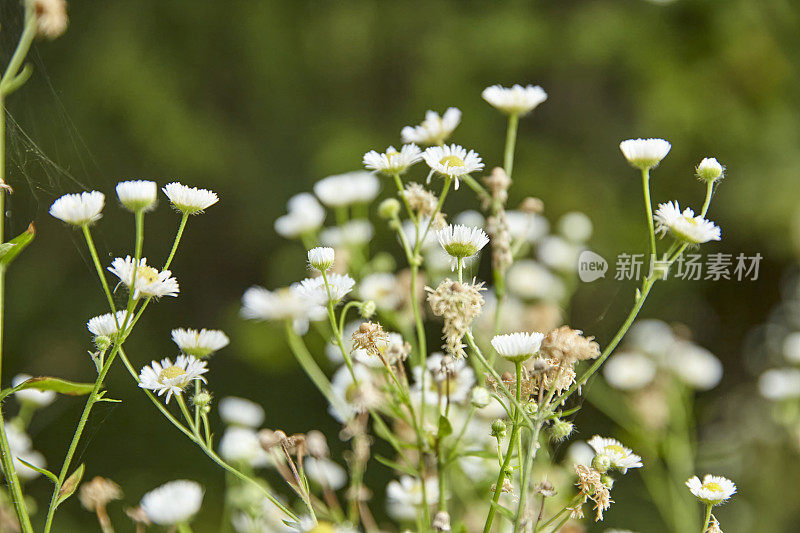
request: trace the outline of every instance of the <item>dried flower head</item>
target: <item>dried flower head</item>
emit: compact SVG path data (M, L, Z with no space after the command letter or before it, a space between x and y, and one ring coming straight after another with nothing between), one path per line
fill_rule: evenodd
M414 182L407 184L402 194L412 210L416 212L422 217L430 218L436 210L438 202L437 196L432 192L426 189L421 185Z
M96 475L91 481L82 484L79 491L79 499L82 506L87 510L94 513L98 508L104 508L111 501L122 499L122 492L119 486L114 482L108 479Z
M575 464L574 468L578 478L576 484L583 498L583 504L587 498L592 500L595 504L594 508L596 512L596 521L601 521L603 518L603 512L609 508L612 502L609 489L602 479L602 474L593 468L579 464ZM573 509L574 512L580 512L576 509ZM579 515L582 516L582 511Z
M466 353L463 349L462 338L466 333L472 321L481 313L484 302L481 291L485 290L482 283L460 283L447 278L434 289L427 287L428 295L428 301L434 314L444 319L443 336L445 342L443 346L447 353L457 358L465 357Z
M353 350L362 349L366 351L369 355L383 357L383 351L385 350L389 340L389 336L383 329L379 323L367 322L363 322L353 334Z
M573 329L568 326L562 326L550 332L543 340L541 348L541 354L548 359L556 359L567 364L572 364L580 360L596 359L600 354L599 344L594 342L592 337L582 337L582 331Z
M64 33L68 27L67 5L65 0L34 0L33 4L36 20L37 35L50 39L55 39Z

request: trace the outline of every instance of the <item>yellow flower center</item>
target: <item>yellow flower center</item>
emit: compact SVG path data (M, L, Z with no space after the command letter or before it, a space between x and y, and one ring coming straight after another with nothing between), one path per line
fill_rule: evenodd
M440 165L441 164L446 167L459 167L464 166L464 161L457 156L453 155L443 157L440 161Z
M611 445L606 446L606 452L611 452L616 454L620 454L624 455L625 451L623 447L619 445L615 444L611 444Z
M702 488L716 492L723 492L722 488L718 483L714 482L705 482L707 483L703 483Z
M159 381L162 382L166 380L170 380L187 374L183 369L178 367L173 365L173 366L166 367L160 372L159 377Z
M137 281L141 280L146 283L152 283L158 280L159 271L152 267L145 265L137 267L136 277Z

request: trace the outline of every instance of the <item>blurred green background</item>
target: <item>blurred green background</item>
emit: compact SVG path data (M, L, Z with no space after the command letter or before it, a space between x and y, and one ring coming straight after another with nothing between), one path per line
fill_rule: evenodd
M550 99L520 124L513 198L541 196L550 218L571 210L584 210L596 224L592 247L605 256L645 249L639 179L620 155L617 144L624 138L657 136L671 140L674 148L652 177L654 199L701 205L703 188L693 177L693 167L705 156L717 157L729 169L709 212L724 233L715 251L764 255L757 282L672 282L658 286L644 314L689 324L700 341L724 360L727 374L720 387L698 399L704 417L713 419L725 399L752 389L753 378L743 363L741 344L748 328L762 321L779 294L782 272L795 261L793 221L800 194L797 184L800 161L800 7L790 0L562 1L471 2L467 1L382 2L118 0L107 2L73 0L68 33L54 42L39 42L32 53L36 73L26 87L10 99L9 181L16 191L8 204L9 233L20 233L33 219L39 236L9 274L3 385L18 371L91 381L94 374L85 320L104 311L104 301L80 236L46 214L51 201L63 193L96 187L112 199L114 183L127 177L177 181L217 190L222 200L204 216L192 218L174 266L182 294L151 307L127 351L137 363L175 354L168 330L177 326L218 327L230 333L232 344L212 360L211 386L217 396L247 396L267 407L267 426L292 432L320 428L335 433L322 399L301 374L280 339L266 326L243 323L237 316L240 295L253 282L275 287L298 279L303 249L278 237L271 226L288 198L327 175L359 168L364 151L398 143L401 126L418 123L426 110L459 107L465 114L453 140L480 152L489 167L502 161L505 120L479 97L489 84L535 83L545 87ZM120 366L112 371L107 388L122 404L99 404L78 450L90 476L106 475L121 484L131 505L146 491L178 476L195 478L207 487L207 504L196 531L215 531L222 473L159 417ZM790 448L750 451L746 426L730 444L743 494L718 514L727 532L753 531L759 520L771 520L772 531L792 531L800 512L798 454ZM631 287L608 281L580 287L571 324L606 341L630 304ZM53 466L59 462L84 402L68 397L38 414L30 430L35 444ZM619 484L606 524L659 532L659 522L637 477ZM132 216L110 204L95 232L104 261L132 250ZM179 218L163 204L147 221L146 256L165 257ZM4 0L0 9L2 55L7 59L18 35L22 12L15 0ZM57 531L94 530L94 518L73 500L58 510ZM49 494L49 483L39 478L27 488L42 503ZM474 205L466 192L449 197L449 211ZM598 425L588 411L577 424ZM386 475L376 464L370 472L380 480Z

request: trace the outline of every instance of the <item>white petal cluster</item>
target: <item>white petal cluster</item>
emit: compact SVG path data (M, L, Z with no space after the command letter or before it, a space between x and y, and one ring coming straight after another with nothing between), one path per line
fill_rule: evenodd
M328 207L338 207L361 203L367 203L373 200L378 195L380 188L380 181L373 173L365 171L357 171L344 174L329 176L317 182L314 186L314 192L321 202Z
M192 215L201 214L206 209L219 201L218 195L210 190L193 187L189 187L178 182L174 182L168 184L162 189L174 207L185 214Z
M707 505L718 505L724 502L736 493L737 489L735 484L730 480L724 477L707 474L702 481L696 476L687 480L686 485L694 496Z
M319 320L327 316L327 311L321 305L310 301L299 293L299 284L295 284L288 288L282 288L272 291L259 286L254 286L246 290L242 298L241 314L244 318L273 321L289 320L293 323L295 331L303 335L307 329L310 320Z
M63 195L51 205L49 212L52 216L70 224L78 226L89 225L101 218L105 200L105 195L98 191L92 191L78 194L71 194Z
M361 299L365 301L374 301L378 308L388 310L395 309L401 304L401 295L398 285L398 281L394 274L385 272L379 272L368 275L361 279L358 290Z
M346 485L348 478L346 471L339 464L329 459L323 458L307 457L304 462L305 472L310 479L323 486L328 487L334 490L338 490L342 488Z
M460 122L461 118L461 111L457 108L451 107L440 117L438 113L430 110L426 112L425 118L421 124L417 126L407 126L402 129L401 134L404 143L414 143L428 145L437 145L442 143L448 139Z
M719 241L721 237L721 229L710 221L701 216L695 216L693 210L687 207L682 213L676 201L660 204L653 217L656 224L656 232L663 236L668 232L678 239L689 244L699 244L714 240Z
M359 246L365 244L371 240L374 234L374 229L372 224L366 219L355 219L347 222L339 226L325 228L320 232L319 241L327 246L336 247L350 247Z
M440 146L433 146L425 150L422 157L431 169L432 171L455 179L455 190L459 187L459 177L478 171L483 170L484 166L478 153L455 144Z
M5 427L10 450L14 460L14 465L19 477L25 480L32 480L42 474L24 464L19 460L21 459L39 468L44 468L46 465L45 457L38 451L32 449L32 443L30 437L21 429L12 423L7 423Z
M149 211L155 208L156 204L158 188L156 182L144 180L133 180L118 183L116 187L116 193L121 203L128 209L134 212L143 211Z
M302 280L297 288L297 293L304 299L317 305L325 305L329 300L336 303L343 299L355 286L355 280L346 274L338 274L334 273L327 276L328 282L327 287L322 276L315 277Z
M614 388L620 390L629 391L638 390L650 384L655 377L657 371L657 367L654 361L646 355L635 352L622 352L614 354L603 366L603 374L607 382Z
M125 310L118 310L115 315L108 313L91 318L88 322L87 325L88 330L95 336L99 336L114 337L118 332L118 326L121 327L124 323L125 317L127 313Z
M266 467L272 463L270 457L260 444L258 435L254 428L238 426L229 426L225 430L219 443L219 447L220 455L227 461L237 464L246 464L254 468Z
M133 293L133 298L137 299L142 295L149 297L177 296L179 292L179 287L178 283L169 270L160 271L146 264L146 258L141 258L137 264L136 260L129 256L123 258L115 258L108 270L119 278Z
M363 164L368 169L383 173L387 175L403 174L408 168L421 160L421 149L413 143L402 146L399 151L390 145L383 154L373 150L365 154L363 158Z
M221 399L218 406L219 415L225 424L254 428L258 428L263 422L265 417L264 409L258 404L250 400L243 398L230 396Z
M419 479L408 476L403 476L398 480L389 481L386 488L387 502L387 509L390 515L399 520L405 520L415 517L418 509L422 504L432 505L438 502L438 480L434 477L426 478L424 482L427 501L423 501L423 495L422 484Z
M333 266L335 258L335 252L333 248L329 247L316 247L307 252L308 261L311 267L321 272L325 272Z
M620 148L624 156L632 166L645 170L657 166L660 162L669 152L671 148L671 144L663 139L655 138L643 139L642 138L625 140L620 143Z
M139 376L139 387L155 391L160 396L166 394L166 404L173 394L180 394L186 386L196 379L207 382L202 375L208 371L205 361L198 360L193 356L179 355L174 363L168 358L163 359L159 362L153 360L150 365L143 367Z
M176 480L165 484L145 494L141 501L140 506L151 522L163 526L171 526L188 523L195 514L200 510L204 493L202 487L194 481L182 480Z
M182 353L199 358L205 358L228 345L230 341L229 337L221 330L217 330L201 329L202 330L178 328L171 331L171 336L173 341L180 349Z
M699 390L710 390L719 384L723 375L723 364L716 356L706 349L690 341L680 340L675 343L670 350L666 363L679 379L694 389Z
M480 228L476 227L469 227L460 225L449 225L442 229L436 232L437 238L443 249L451 256L455 258L462 259L475 255L489 242L489 238L485 232Z
M276 220L274 226L277 233L286 238L296 238L314 232L320 228L325 218L325 210L311 193L302 193L291 197L287 204L287 214L280 217Z
M622 445L619 441L609 438L605 438L595 435L588 442L598 455L602 454L608 457L611 462L611 467L617 469L622 473L626 473L628 469L642 467L641 457L635 454L628 448Z
M800 369L792 368L781 368L766 370L760 377L758 383L759 390L762 396L767 399L777 401L800 398Z
M505 359L514 362L520 362L525 360L538 353L544 336L541 332L517 332L515 333L494 336L491 341L492 346L499 355Z
M723 178L725 168L718 162L716 158L704 158L696 168L696 175L701 180L709 182L713 182Z
M54 402L56 398L56 391L40 390L31 388L17 391L13 394L20 402L32 404L38 408L44 407ZM32 376L25 374L19 374L12 379L12 387L15 387L32 378Z
M482 97L492 106L507 114L521 116L529 113L540 104L544 102L547 98L547 93L539 86L528 85L524 87L518 84L513 85L511 88L505 88L498 84L486 88L482 93Z
M593 232L593 225L590 218L584 213L577 211L565 213L558 221L558 232L569 241L575 243L584 243L589 240Z

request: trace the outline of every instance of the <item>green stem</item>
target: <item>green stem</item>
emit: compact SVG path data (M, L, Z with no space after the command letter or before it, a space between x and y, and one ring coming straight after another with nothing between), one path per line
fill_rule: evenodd
M516 444L520 428L520 415L521 409L515 407L512 423L512 431L505 457L496 481L494 493L483 531L485 533L489 533L491 528L505 479ZM516 399L519 404L521 401L521 386L522 362L515 362L516 384Z
M166 261L162 270L167 270L171 264L176 252L189 217L188 213L184 213L183 215L177 232L169 255Z
M99 278L110 308L112 314L116 314L116 309L111 292L108 285L102 266L100 262L92 236L88 225L83 225L82 230L90 252L96 272Z
M188 523L181 523L183 524L178 524L177 528L179 533L193 533L192 529Z
M400 196L404 204L409 217L417 228L418 226L418 221L404 193L403 185L399 174L393 174L394 181L399 192L399 196Z
M519 118L517 114L511 114L508 118L508 124L504 157L504 169L508 178L511 178L512 174L514 158L515 147L517 135L518 122Z
M702 530L701 533L705 533L707 531L710 521L711 514L713 506L711 505L707 505L705 516L704 525Z
M704 202L701 212L701 217L705 217L709 208L711 199L713 195L714 181L708 181L707 184L706 196Z
M644 197L649 234L650 244L650 252L652 257L656 258L656 249L654 225L653 215L651 203L651 198L649 184L650 175L649 174L649 168L644 168L642 171L642 177Z

